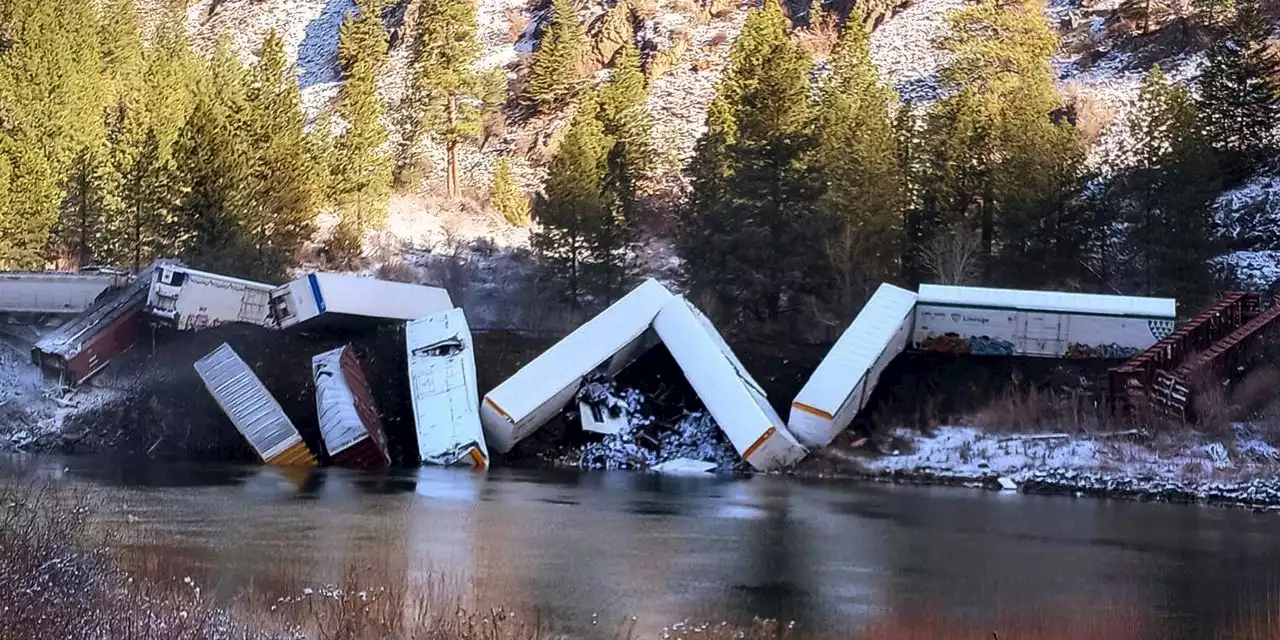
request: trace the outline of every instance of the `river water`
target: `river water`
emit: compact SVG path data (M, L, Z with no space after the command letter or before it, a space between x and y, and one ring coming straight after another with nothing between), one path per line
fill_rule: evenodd
M126 567L161 579L187 575L224 598L247 585L287 590L338 582L351 564L378 565L387 581L408 583L443 572L487 602L537 610L559 628L587 636L635 616L642 632L684 619L745 621L757 615L795 621L803 629L851 629L938 614L972 621L1031 620L1068 627L1083 620L1128 631L1100 637L1223 638L1244 619L1276 619L1280 578L1280 516L1236 510L938 488L926 489L772 477L721 479L614 473L423 470L372 474L335 470L302 471L247 467L118 464L85 458L40 458L23 463L82 487L105 502L102 518L123 529L117 555Z

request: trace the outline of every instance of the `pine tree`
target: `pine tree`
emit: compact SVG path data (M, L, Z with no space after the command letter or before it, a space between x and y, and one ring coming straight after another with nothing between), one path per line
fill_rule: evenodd
M459 144L476 139L481 129L480 114L486 99L485 77L474 70L481 49L476 36L476 6L473 0L422 0L418 4L412 39L409 87L402 109L401 139L397 161L397 171L419 163L418 146L426 135L434 136L444 144L446 152L446 193L450 198L459 194L457 149Z
M178 194L172 179L176 173L168 160L164 159L158 134L153 128L147 132L136 156L121 174L120 203L103 226L97 247L109 263L129 266L136 271L156 258L177 255L184 232L177 218Z
M254 275L264 279L277 279L282 277L302 244L314 232L314 217L318 199L315 175L308 153L299 92L292 69L287 66L282 39L273 30L261 46L257 64L251 72L247 101L247 130L251 161L244 223L246 240L254 253Z
M101 84L96 15L91 3L29 0L6 0L0 7L0 112L0 121L10 168L10 207L0 232L16 234L6 245L33 253L20 256L15 248L0 260L26 266L43 265L45 250L49 248L62 194L58 190L66 182L73 160L81 148L101 146L104 136ZM35 154L43 155L43 161L36 161Z
M818 140L812 160L827 191L820 202L820 209L830 228L825 248L837 279L835 305L846 316L855 311L880 282L893 279L899 274L903 210L906 204L905 178L895 121L897 98L892 88L881 83L870 57L869 30L861 20L848 20L831 63L831 76L822 90L817 128Z
M47 157L33 140L0 135L0 172L7 176L0 211L0 267L8 269L38 269L44 266L43 253L50 238L50 233L56 222L60 195L50 169Z
M506 221L515 226L524 226L530 223L530 205L528 197L522 192L516 183L508 160L504 157L499 160L494 172L490 193L490 200L494 208L501 213Z
M1207 136L1220 158L1220 163L1232 181L1246 178L1257 169L1275 152L1277 144L1277 123L1280 119L1280 62L1268 46L1269 24L1260 16L1257 3L1253 0L1245 0L1236 5L1234 18L1221 36L1213 40L1207 51L1205 69L1199 79L1200 107Z
M918 219L927 222L913 229L935 239L940 234L977 234L987 277L1014 286L1044 285L1046 280L1068 277L1082 268L1079 260L1094 231L1071 197L1083 184L1083 152L1073 126L1053 118L1061 103L1049 62L1057 41L1047 24L1041 0L1025 0L1012 4L986 0L949 15L950 34L941 41L953 60L942 76L950 95L932 106L921 148L931 157L921 159L915 179L920 188ZM1039 253L1052 248L1051 257Z
M542 34L538 48L535 52L526 90L526 101L541 111L547 111L562 104L576 92L584 77L582 61L588 44L585 28L573 0L553 0L550 20Z
M598 115L606 133L614 142L609 154L608 196L626 223L630 223L634 217L639 184L652 168L654 155L651 142L652 123L647 104L648 91L645 77L640 67L639 53L633 40L628 40L617 52L611 76L598 92Z
M143 140L151 129L156 134L160 163L169 163L173 158L173 147L195 104L197 80L203 73L202 65L192 54L181 11L166 15L158 26L150 47L145 51L146 117L137 140Z
M533 248L550 275L563 286L568 301L575 306L580 306L587 294L596 290L602 265L598 262L601 236L608 233L612 215L605 193L605 181L608 169L608 151L612 144L595 114L596 105L592 96L587 96L572 120L565 136L550 163L544 187L545 194L536 198L533 206L534 216L540 225L532 240Z
M1131 229L1140 271L1137 275L1141 289L1148 294L1172 295L1194 299L1207 293L1212 285L1208 261L1214 254L1210 205L1221 189L1217 171L1208 141L1200 129L1196 105L1185 88L1171 81L1155 65L1144 81L1136 107L1127 123L1135 147L1130 150L1135 165L1114 180L1108 196L1121 221Z
M802 303L804 297L819 292L828 278L822 252L814 251L821 228L815 204L821 194L820 184L805 159L813 145L813 117L808 80L811 63L788 35L788 20L777 0L767 0L762 8L751 11L730 55L730 62L709 109L707 134L699 141L689 171L694 186L681 240L692 292L711 296L722 308L738 310L755 320L771 324Z
M388 59L388 37L380 14L386 3L381 0L359 0L355 3L356 11L347 15L339 28L338 57L339 65L345 74L350 74L360 65L368 65L375 73L381 69Z
M94 258L93 241L102 219L105 207L106 189L103 165L96 149L84 148L77 156L72 165L65 187L60 228L61 243L76 265L88 266Z
M246 187L251 171L249 147L245 139L246 85L244 70L232 52L228 40L221 39L198 89L194 111L187 120L176 146L177 169L182 179L183 191L178 210L178 219L182 227L182 256L188 264L233 275L251 276L254 265L246 252L244 228L245 211L250 193Z
M134 0L111 0L104 5L98 32L104 89L104 102L107 112L107 127L118 126L118 121L129 111L140 111L144 108L145 92L145 61L138 15Z
M346 81L340 93L337 114L345 127L335 144L330 185L334 204L339 208L341 219L332 244L332 251L340 257L349 258L359 255L361 243L366 232L383 224L386 218L392 166L391 159L380 152L387 139L387 133L381 122L384 107L376 94L377 57L369 53L356 53L353 57L356 62L348 69ZM366 45L375 48L382 45L375 41Z

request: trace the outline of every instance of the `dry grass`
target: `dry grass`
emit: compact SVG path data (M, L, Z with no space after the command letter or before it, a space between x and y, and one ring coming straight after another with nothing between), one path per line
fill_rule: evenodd
M1001 396L978 412L975 418L975 424L994 432L1022 432L1032 429L1049 429L1073 433L1081 433L1095 430L1105 424L1103 413L1093 396L1077 391L1053 392L1032 387L1026 390L1008 389Z

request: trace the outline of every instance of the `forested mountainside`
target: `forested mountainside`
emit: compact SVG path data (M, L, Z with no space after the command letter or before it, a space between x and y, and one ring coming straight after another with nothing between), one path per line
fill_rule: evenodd
M132 266L174 254L200 267L271 280L302 264L378 270L385 276L442 283L474 304L592 308L647 274L678 282L723 323L770 330L841 325L879 282L939 281L1177 296L1191 307L1220 286L1270 286L1280 272L1275 127L1280 110L1271 6L1248 0L918 0L911 2L666 0L0 0L0 265L11 269L98 264Z

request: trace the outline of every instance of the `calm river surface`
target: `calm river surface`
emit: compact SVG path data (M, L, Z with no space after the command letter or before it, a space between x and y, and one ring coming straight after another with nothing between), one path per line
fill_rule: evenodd
M440 469L369 474L332 470L294 471L255 467L121 465L83 458L38 458L0 463L26 466L78 485L106 501L105 519L117 522L125 532L118 556L127 567L162 578L190 575L206 588L228 597L247 584L287 590L338 582L351 564L384 566L388 581L410 583L442 570L486 602L534 608L563 629L583 631L637 616L643 631L688 618L745 621L754 616L778 617L811 629L855 629L874 622L935 612L982 622L999 618L1107 621L1141 619L1141 638L1214 638L1243 616L1280 615L1280 516L1227 509L1021 495L958 489L924 489L763 477L744 479L685 478L621 473L474 472Z

